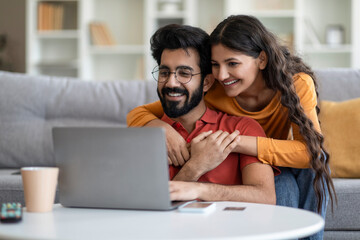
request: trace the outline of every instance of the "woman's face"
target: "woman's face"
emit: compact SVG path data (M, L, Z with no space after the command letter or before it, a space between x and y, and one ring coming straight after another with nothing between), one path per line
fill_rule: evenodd
M261 70L265 68L266 64L261 59L261 53L257 59L244 54L230 49L221 44L217 44L212 46L212 72L215 78L221 83L224 88L226 94L230 97L234 97L238 96L242 94L252 94L256 89L260 82L263 86L263 80Z

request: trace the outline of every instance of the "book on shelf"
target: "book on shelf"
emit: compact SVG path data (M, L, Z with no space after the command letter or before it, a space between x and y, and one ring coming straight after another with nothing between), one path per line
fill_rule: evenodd
M110 30L106 24L101 22L92 22L91 24L90 22L90 27L91 41L93 45L105 46L116 45L116 42Z
M60 3L39 2L38 7L38 11L37 15L38 21L38 30L40 31L53 30L62 30L63 28L64 12L64 5Z

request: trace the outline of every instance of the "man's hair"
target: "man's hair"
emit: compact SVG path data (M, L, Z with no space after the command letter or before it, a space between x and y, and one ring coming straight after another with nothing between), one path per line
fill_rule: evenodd
M150 42L151 46L152 55L157 62L159 66L161 62L161 56L164 49L184 49L187 53L189 48L193 48L198 52L200 60L199 66L201 70L201 76L203 80L207 74L211 73L211 55L210 38L208 34L203 30L199 28L186 25L170 24L158 29L151 38Z

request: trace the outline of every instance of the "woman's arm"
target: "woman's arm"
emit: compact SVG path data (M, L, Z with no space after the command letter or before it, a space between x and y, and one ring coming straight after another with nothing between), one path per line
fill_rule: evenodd
M166 135L166 140L168 155L168 161L169 165L180 166L182 166L189 160L190 156L186 141L185 140L174 128L165 122L161 120L157 119L154 119L146 124L145 126L148 127L162 127L165 129Z
M157 127L161 127L165 129L166 133L166 139L168 154L168 161L170 165L179 166L184 165L189 158L189 152L186 145L186 142L182 136L171 126L160 119L164 113L160 101L152 103L138 107L129 112L127 116L127 120L128 126L136 126Z
M127 118L127 125L131 127L137 127L144 126L151 121L155 119L159 119L163 116L164 112L161 105L160 101L156 101L156 102L151 103L141 106L135 108L128 113Z
M260 161L269 163L276 166L280 166L298 168L310 168L310 158L305 141L299 130L299 128L296 124L292 123L293 140L279 140L268 138L258 138L258 157ZM313 109L309 110L304 109L306 115L312 122L316 131L321 132L320 126L318 118L315 107Z
M234 152L241 153L249 155L258 157L261 162L276 166L299 168L310 168L310 157L304 139L299 131L299 127L295 124L291 124L292 128L293 136L293 140L280 140L271 138L261 137L257 137L245 136L241 135L236 139L237 143L237 147L232 151ZM321 132L316 110L315 108L309 111L305 111L305 113L309 119L314 123L314 127L317 131Z

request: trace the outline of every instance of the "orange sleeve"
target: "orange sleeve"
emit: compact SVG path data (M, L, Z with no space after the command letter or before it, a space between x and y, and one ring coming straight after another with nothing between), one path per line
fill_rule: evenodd
M269 163L270 165L298 168L310 168L310 156L307 150L306 144L299 130L299 126L291 122L293 140L279 140L275 139L258 137L257 141L258 147L258 157L260 161ZM321 132L319 123L316 111L317 99L315 88L312 78L308 74L301 73L294 76L294 84L298 95L300 99L300 103L303 108L306 115L313 122L315 130Z
M276 166L288 167L297 168L310 168L309 164L310 160L305 143L297 140L281 140L269 138L259 137L257 138L258 152L258 158L261 162Z
M130 111L127 116L127 125L133 127L137 127L146 125L149 122L155 119L160 118L163 116L164 112L161 104L160 101L155 102L137 107Z

